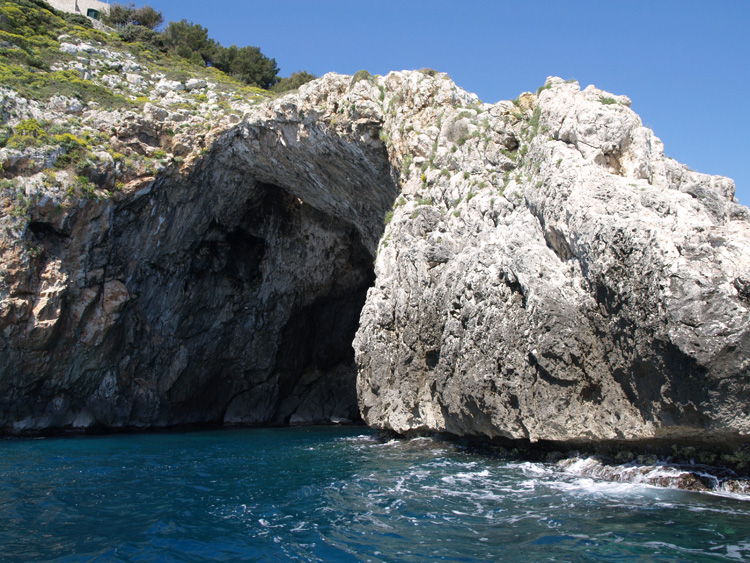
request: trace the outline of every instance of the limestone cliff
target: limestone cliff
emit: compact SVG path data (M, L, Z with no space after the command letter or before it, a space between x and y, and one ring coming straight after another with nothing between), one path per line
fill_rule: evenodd
M630 440L661 438L744 440L750 429L750 311L749 307L750 227L747 209L734 202L732 181L696 173L664 156L661 143L630 109L628 98L552 78L536 95L528 94L513 102L463 107L403 95L385 129L397 155L413 154L410 166L403 165L402 196L386 229L376 264L376 284L368 295L355 344L359 369L358 392L363 417L368 424L401 432L426 430L514 439L570 441ZM416 80L416 90L434 83Z
M739 441L750 429L750 273L750 215L734 201L732 181L696 173L664 156L661 144L630 109L628 99L553 78L537 93L490 105L457 87L446 75L424 72L393 72L386 77L328 75L275 100L259 100L221 112L215 83L193 83L191 90L143 74L127 79L152 97L141 111L80 107L62 98L43 107L6 93L15 110L10 126L42 111L50 120L74 110L84 129L108 131L118 147L152 159L158 150L170 154L158 168L132 165L115 190L122 167L104 156L90 166L103 172L84 193L62 182L45 182L45 170L65 152L40 149L4 153L6 175L23 197L6 195L2 226L0 301L0 429L13 433L59 428L162 426L187 423L296 423L362 418L371 426L400 432L443 431L459 435L573 441L671 436ZM177 141L170 133L184 114L169 99L190 93L203 110L183 117L190 125ZM80 42L64 48L89 53Z
M346 123L347 130L284 114L284 101L258 109L253 118L221 134L203 155L153 178L136 180L107 197L62 201L51 191L36 194L24 218L5 216L3 298L0 307L2 338L0 411L5 428L14 432L60 427L162 426L191 423L287 423L358 419L352 341L367 289L372 283L372 262L384 215L397 193L383 146L371 124Z

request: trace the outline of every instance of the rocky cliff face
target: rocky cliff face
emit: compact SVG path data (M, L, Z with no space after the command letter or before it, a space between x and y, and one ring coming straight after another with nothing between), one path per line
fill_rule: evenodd
M669 438L743 440L750 430L750 340L747 284L750 255L748 210L734 202L731 180L699 174L664 156L661 143L629 108L629 99L553 78L536 95L523 95L517 102L467 108L425 104L415 96L397 107L390 135L399 154L414 153L391 223L387 227L376 266L376 285L368 295L355 344L359 369L358 391L363 418L372 426L404 432L435 430L455 434L530 440L587 441Z
M356 369L351 345L368 287L372 286L374 253L383 228L383 219L398 191L376 123L305 118L286 99L260 107L239 126L212 131L210 147L154 177L135 178L120 190L80 199L25 177L29 202L24 214L5 214L2 299L0 303L0 424L9 432L30 432L53 428L140 427L214 423L278 424L360 420L355 392ZM139 124L154 128L153 120L135 117L129 127L138 139ZM96 109L85 113L85 120L112 119ZM146 113L157 114L160 108L149 106Z
M159 426L183 423L285 423L362 418L371 426L401 432L442 431L460 435L565 441L632 440L665 436L739 440L750 431L750 214L734 201L731 180L698 174L664 156L661 144L630 109L628 99L553 78L537 93L489 106L455 86L447 76L431 72L397 72L384 77L328 75L288 95L247 108L241 122L219 121L182 163L174 161L152 177L141 175L105 197L63 199L43 185L27 181L31 202L23 215L3 215L3 269L0 298L0 424L7 433L71 427ZM150 103L127 136L146 153L161 141L159 120L171 119L166 104ZM103 113L93 108L85 118L94 123Z

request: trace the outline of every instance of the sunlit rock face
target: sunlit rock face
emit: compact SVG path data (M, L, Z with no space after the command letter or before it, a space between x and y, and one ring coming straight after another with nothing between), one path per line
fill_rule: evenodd
M628 98L552 78L538 92L496 104L442 102L443 82L389 75L383 82L398 101L384 129L393 153L402 159L402 195L386 228L376 264L376 282L367 299L354 345L359 369L358 389L361 412L367 424L404 433L440 431L458 435L571 442L654 439L743 442L750 431L750 304L748 300L750 257L750 227L747 208L736 204L732 180L697 173L664 156L662 144L630 109Z
M135 180L109 200L84 200L63 208L41 198L30 211L26 229L4 237L0 321L0 422L7 433L47 429L218 423L277 424L362 419L372 427L404 433L439 432L479 437L572 442L662 439L743 442L750 427L750 213L734 200L732 180L699 174L664 156L661 143L630 109L628 98L552 78L537 93L486 105L442 74L427 72L393 72L384 77L328 75L248 112L239 123L212 133L209 149L154 179Z

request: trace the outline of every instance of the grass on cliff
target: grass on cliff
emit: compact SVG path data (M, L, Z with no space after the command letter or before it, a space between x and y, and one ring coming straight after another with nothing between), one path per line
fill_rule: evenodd
M67 34L91 41L107 40L106 34L77 25L56 12L41 0L2 0L0 4L0 85L13 89L26 98L36 100L47 100L56 94L76 98L84 103L95 101L108 108L124 107L130 103L125 97L113 93L108 89L82 77L78 72L71 70L52 70L53 65L70 61L75 58L61 51L57 36Z
M260 101L271 96L268 91L252 86L213 67L207 67L173 54L162 52L145 43L123 41L119 35L104 33L91 28L87 18L57 12L42 0L0 0L0 86L11 88L27 99L46 101L56 94L79 99L84 104L93 101L108 109L139 107L139 103L85 78L77 70L52 70L55 66L76 60L75 56L61 52L58 37L67 35L85 42L133 54L150 75L161 74L170 80L184 81L197 77L215 81L222 90L230 91L239 98Z

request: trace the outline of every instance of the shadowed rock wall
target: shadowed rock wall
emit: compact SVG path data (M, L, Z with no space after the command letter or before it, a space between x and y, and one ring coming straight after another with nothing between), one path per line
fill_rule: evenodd
M133 187L109 200L83 202L72 210L36 210L25 236L36 253L8 253L15 296L4 309L0 389L1 424L10 432L72 427L162 426L191 423L285 424L359 419L355 388L356 369L351 345L368 286L372 285L374 252L383 227L382 217L397 195L385 149L368 128L341 136L321 123L310 127L294 120L240 125L223 136L185 174L175 174Z

